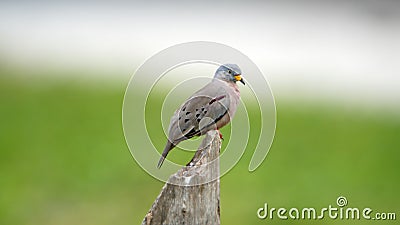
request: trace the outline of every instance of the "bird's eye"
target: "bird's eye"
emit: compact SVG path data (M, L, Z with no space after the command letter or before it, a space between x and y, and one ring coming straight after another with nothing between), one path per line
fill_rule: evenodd
M228 73L231 74L233 72L230 70L228 70Z

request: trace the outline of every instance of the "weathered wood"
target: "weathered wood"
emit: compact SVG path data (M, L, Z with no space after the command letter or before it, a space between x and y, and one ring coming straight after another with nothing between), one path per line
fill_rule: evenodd
M143 220L142 225L177 224L210 224L215 225L220 224L219 190L219 155L221 144L218 131L213 130L208 132L201 144L190 164L171 176L161 191L148 213Z

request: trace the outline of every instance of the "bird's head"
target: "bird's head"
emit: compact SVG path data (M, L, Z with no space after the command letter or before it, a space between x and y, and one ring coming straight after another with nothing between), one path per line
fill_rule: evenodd
M241 76L241 71L237 64L225 64L223 65L221 65L217 70L214 77L215 78L229 82L234 82L235 84L238 80L239 81L245 85L245 83L242 77Z

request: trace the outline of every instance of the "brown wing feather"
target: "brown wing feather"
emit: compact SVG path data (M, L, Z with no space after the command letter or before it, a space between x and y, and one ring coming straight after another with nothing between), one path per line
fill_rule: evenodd
M208 131L216 128L215 124L221 120L227 120L226 115L228 114L231 100L229 95L225 89L221 87L221 83L215 82L211 82L192 95L174 114L171 119L169 127L169 134L168 141L163 152L158 164L159 168L171 149L184 140L189 139L195 136L203 135Z
M174 143L179 142L183 140L192 138L194 136L205 134L208 130L213 129L212 126L214 124L229 112L229 96L225 94L214 97L206 96L195 96L186 101L184 105L180 109L178 112L178 116L176 126L171 129L172 133L170 136L170 140Z

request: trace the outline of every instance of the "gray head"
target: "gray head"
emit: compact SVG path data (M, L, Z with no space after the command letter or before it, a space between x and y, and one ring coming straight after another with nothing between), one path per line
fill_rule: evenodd
M239 81L244 84L246 84L245 83L241 76L241 71L237 64L225 64L223 65L221 65L217 70L214 77L215 78L229 82L234 82L235 84L238 80Z

